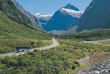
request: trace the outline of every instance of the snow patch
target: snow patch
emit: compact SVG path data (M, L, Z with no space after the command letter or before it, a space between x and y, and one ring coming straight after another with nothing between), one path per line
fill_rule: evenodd
M80 18L83 13L82 11L77 11L70 9L65 8L61 8L60 10L62 13L70 15L77 18Z
M36 17L39 19L48 20L53 16L53 14L43 15L39 13L36 13L35 16Z

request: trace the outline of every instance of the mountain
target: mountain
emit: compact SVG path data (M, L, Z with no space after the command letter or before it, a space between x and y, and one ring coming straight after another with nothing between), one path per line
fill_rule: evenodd
M57 11L55 13L47 23L45 24L44 29L46 31L50 31L54 30L61 31L63 30L66 31L70 28L71 28L74 23L80 18L83 13L84 12L82 12L77 8L74 6L70 4L66 5L65 7L61 8Z
M28 22L28 24L31 24L31 22L29 18L28 18L17 9L16 8L13 3L14 2L12 2L9 0L0 0L0 10L7 16L14 21L15 21L21 24L25 24L26 27Z
M20 5L19 4L16 0L12 0L18 10L30 19L32 25L42 30L43 29L41 24L40 24L39 20L30 13L27 11Z
M77 25L71 28L67 31L61 30L63 31L54 30L48 32L50 33L58 36L62 36L67 35L68 36L76 33L76 29L78 26Z
M19 38L23 38L27 39L25 38L32 39L50 39L51 37L51 35L43 31L39 30L33 26L29 24L31 23L29 18L28 18L22 13L17 9L11 0L0 0L0 38L6 37L4 38L6 39L7 37L7 39L15 37L18 39Z
M36 13L34 16L38 19L39 19L39 20L41 24L45 24L49 21L47 20L50 20L53 15L54 14L42 15L40 13Z
M109 9L110 5L110 0L92 0L91 4L88 6L81 18L77 21L75 25L79 26L76 31L79 32L83 31L84 30L88 30L100 28L105 29L106 28L110 28L110 7Z

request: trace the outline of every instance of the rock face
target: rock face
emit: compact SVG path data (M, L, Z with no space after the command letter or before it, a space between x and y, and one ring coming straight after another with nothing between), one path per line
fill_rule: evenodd
M71 28L74 23L79 19L79 16L80 18L83 13L84 12L79 11L79 9L74 6L70 4L66 5L65 7L61 8L57 11L55 13L52 17L44 26L44 30L49 31L55 30L60 31L64 31L62 30L66 31L70 28Z
M54 14L42 15L40 13L36 13L34 16L38 19L39 19L39 20L41 24L45 24L50 20L53 15Z
M32 15L32 14L25 10L22 6L18 4L19 3L15 1L17 0L12 0L12 1L15 5L17 9L30 19L32 25L40 29L43 29L38 19Z
M105 28L103 29L107 28L110 28L110 0L92 0L91 4L88 6L81 18L77 21L75 25L80 26L77 28L77 32L80 32L84 30L88 30L100 28Z

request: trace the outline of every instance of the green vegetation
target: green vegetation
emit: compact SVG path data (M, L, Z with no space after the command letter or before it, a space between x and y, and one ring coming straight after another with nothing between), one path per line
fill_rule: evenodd
M32 29L28 28L21 24L19 24L16 22L10 19L1 12L0 13L0 53L3 53L14 52L16 47L20 46L23 47L27 47L34 48L40 46L38 45L39 46L35 45L34 46L29 44L31 44L30 42L32 41L29 41L30 39L39 40L39 41L43 39L43 40L47 39L51 39L52 37L51 35L47 33L36 29ZM39 45L42 46L42 45L43 44ZM37 43L36 41L35 44ZM41 43L43 43L42 41Z
M16 22L10 19L1 12L0 13L0 36L4 36L17 37L23 37L28 38L32 39L30 38L39 39L50 39L52 36L49 34L45 32L38 30L37 29L33 27L33 29L25 27L23 24L19 24Z
M16 52L16 47L23 47L36 48L46 46L51 44L52 43L51 40L39 40L33 39L19 38L5 38L7 39L3 38L1 39L0 40L0 54L2 54L12 52Z
M95 40L103 38L109 38L110 36L110 29L106 29L108 30L89 31L87 31L80 33L68 36L63 36L58 38L67 39L69 40L63 40L59 39L60 46L47 50L42 51L38 50L36 50L33 52L28 52L23 55L21 55L17 57L13 55L12 57L8 57L8 56L4 58L0 57L0 74L68 74L73 74L79 68L84 66L80 66L78 62L76 62L76 59L78 59L82 58L86 56L89 51L89 53L102 52L110 52L110 46L106 46L90 44L85 44L78 42L72 41L76 39L81 40ZM12 4L11 0L0 0L0 54L12 52L15 52L16 49L14 48L19 47L26 47L33 48L45 46L50 45L51 43L50 39L54 36L42 31L37 29L31 25L30 24L30 20L25 16L17 10L13 3Z
M110 45L110 41L106 41L108 42L99 42L106 45Z
M108 39L110 38L110 29L98 29L96 30L84 31L76 34L65 36L61 36L58 38L65 39L72 39L85 40L89 41L90 39L90 41L93 40Z
M80 66L76 60L77 59L78 59L82 58L86 56L86 52L92 52L90 53L99 52L106 52L110 51L110 49L109 51L110 46L105 46L90 44L85 44L77 42L70 40L59 40L59 41L61 45L55 48L43 51L37 50L33 52L29 52L23 55L21 55L17 57L14 56L10 58L11 57L1 58L0 61L1 59L0 64L0 73L7 74L7 73L10 74L18 73L19 74L31 74L29 73L38 74L66 74L68 73L73 74Z
M29 19L30 18L28 18L19 11L15 6L11 0L0 0L0 36L4 36L15 37L23 37L31 39L35 38L33 39L50 39L52 36L49 34L43 31L41 31L37 29L31 25L29 24L31 23Z
M28 47L32 48L39 47L43 46L48 45L48 42L43 42L44 40L48 40L52 39L53 35L50 35L50 34L43 31L37 29L31 25L30 24L30 20L24 15L19 11L16 8L11 0L0 0L0 54L6 53L13 52L17 49L14 48L19 47ZM34 42L33 43L33 44L30 43Z

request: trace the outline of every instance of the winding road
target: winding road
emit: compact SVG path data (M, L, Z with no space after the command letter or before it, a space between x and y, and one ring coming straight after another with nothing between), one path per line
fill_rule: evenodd
M31 51L29 52L33 52L35 50L43 50L50 49L56 47L60 45L53 37L52 39L53 43L49 46L38 48L30 49L29 51L16 53L17 52L11 53L0 55L0 57L3 57L10 56L10 57L14 55L17 56L18 56L25 53Z
M83 41L83 43L90 43L99 42L97 43L101 42L105 42L110 41L110 39L104 39L106 40L102 40L90 41Z

